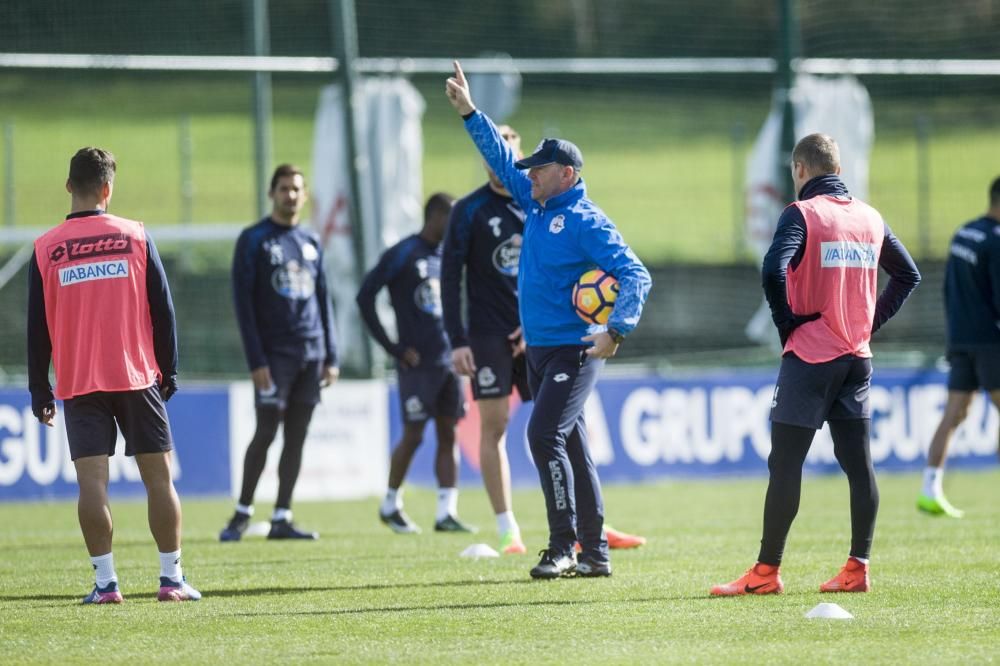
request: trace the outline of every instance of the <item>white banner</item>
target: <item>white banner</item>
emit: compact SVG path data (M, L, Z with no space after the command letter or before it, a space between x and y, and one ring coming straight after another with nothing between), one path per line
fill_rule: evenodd
M359 80L355 93L357 116L358 161L363 216L362 229L366 251L365 268L373 266L382 251L405 236L418 230L422 223L423 198L422 185L422 119L425 103L418 91L406 79L383 77ZM341 87L334 85L325 87L321 92L315 120L312 175L313 225L321 237L326 252L326 268L337 319L342 365L351 367L352 351L360 347L362 333L354 299L359 285L355 276L355 259L350 224L351 191L347 168L346 139Z
M831 135L839 144L842 170L841 176L851 194L863 200L868 199L869 162L874 136L874 124L871 100L864 86L854 76L821 77L799 73L791 93L795 116L795 140L820 131ZM778 218L789 201L784 201L782 179L787 177L789 165L779 165L783 103L777 98L758 135L747 161L746 180L746 226L747 242L761 260L771 243ZM778 338L773 332L768 305L764 302L747 326L746 333L752 339L777 344Z
M322 391L322 401L314 412L304 447L301 472L293 496L295 500L328 500L357 499L380 495L385 491L388 467L388 408L384 381L341 381ZM230 457L231 485L234 498L239 495L242 480L244 456L256 426L252 382L238 382L230 385ZM268 451L267 464L260 480L255 498L256 502L272 501L276 498L278 485L277 468L283 443L282 431L280 427L278 435Z

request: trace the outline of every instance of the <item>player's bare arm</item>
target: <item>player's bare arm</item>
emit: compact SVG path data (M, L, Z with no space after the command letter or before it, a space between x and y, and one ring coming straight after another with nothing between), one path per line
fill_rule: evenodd
M454 76L447 79L446 84L446 94L449 100L452 105L460 115L465 116L475 111L476 107L473 103L469 86L459 61L453 61L454 71Z

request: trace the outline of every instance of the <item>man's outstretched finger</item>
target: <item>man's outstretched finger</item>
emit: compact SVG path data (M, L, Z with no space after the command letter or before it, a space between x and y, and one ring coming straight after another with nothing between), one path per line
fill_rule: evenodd
M463 88L467 87L467 81L459 61L455 60L453 63L455 75L456 82Z

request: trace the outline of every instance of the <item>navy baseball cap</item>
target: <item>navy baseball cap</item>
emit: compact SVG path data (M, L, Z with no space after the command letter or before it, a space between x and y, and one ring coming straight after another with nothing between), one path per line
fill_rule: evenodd
M519 161L514 165L519 169L527 169L542 166L553 163L557 163L566 166L571 166L579 170L583 165L582 152L572 143L564 139L545 138L537 147L532 155Z

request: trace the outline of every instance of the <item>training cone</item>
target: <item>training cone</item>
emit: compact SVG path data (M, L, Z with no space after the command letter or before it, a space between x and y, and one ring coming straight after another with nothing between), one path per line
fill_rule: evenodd
M820 603L805 614L805 617L811 619L853 619L853 615L842 607L835 603Z
M483 543L476 544L473 544L464 549L460 554L460 557L476 559L485 558L495 558L499 557L499 553L487 544Z

